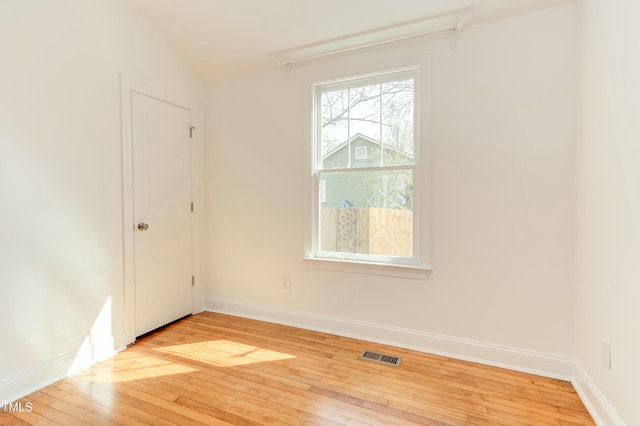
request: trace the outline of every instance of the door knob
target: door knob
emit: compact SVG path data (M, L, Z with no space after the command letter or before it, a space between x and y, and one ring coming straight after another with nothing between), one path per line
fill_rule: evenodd
M142 222L137 225L138 230L143 231L147 230L149 227L150 226L146 223L142 223Z

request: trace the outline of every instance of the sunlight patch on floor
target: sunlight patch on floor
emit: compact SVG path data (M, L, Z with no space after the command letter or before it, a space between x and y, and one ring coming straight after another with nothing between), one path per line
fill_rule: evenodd
M296 356L226 340L209 341L177 345L153 349L156 351L182 357L201 362L221 367L231 367L256 363L276 361L294 358Z
M147 356L143 356L135 358L135 362L131 363L123 368L122 363L117 368L101 367L94 367L75 376L102 383L116 383L149 379L162 376L191 373L198 370L180 364Z

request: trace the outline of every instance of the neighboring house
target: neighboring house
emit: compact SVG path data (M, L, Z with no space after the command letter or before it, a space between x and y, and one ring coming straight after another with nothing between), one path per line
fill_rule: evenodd
M344 206L349 203L355 207L373 206L380 207L387 207L390 201L396 208L404 205L408 202L400 194L404 192L407 183L405 179L390 179L373 172L351 173L324 174L321 180L320 202L323 206L330 207ZM380 165L381 157L381 146L380 142L358 132L348 140L346 140L324 155L322 160L324 168L349 168L349 152L351 156L351 168L368 167ZM385 164L409 164L413 162L413 157L401 152L390 146L384 146L382 154ZM381 193L390 194L386 202L381 204L373 201L380 198Z

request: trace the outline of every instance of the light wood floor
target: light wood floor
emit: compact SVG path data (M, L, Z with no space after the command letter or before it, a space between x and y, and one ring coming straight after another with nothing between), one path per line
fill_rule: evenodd
M570 383L326 334L212 313L202 313L182 320L141 339L133 346L110 359L21 399L22 407L31 402L32 412L0 412L0 425L129 425L140 424L159 425L178 424L239 425L280 424L303 425L588 425L594 424ZM401 367L393 367L357 360L363 348L402 356Z

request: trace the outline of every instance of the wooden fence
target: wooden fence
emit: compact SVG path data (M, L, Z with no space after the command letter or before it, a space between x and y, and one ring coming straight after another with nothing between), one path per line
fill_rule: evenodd
M330 251L408 257L412 257L413 227L413 221L412 212L400 209L364 207L321 207L321 235L320 246L323 251Z

